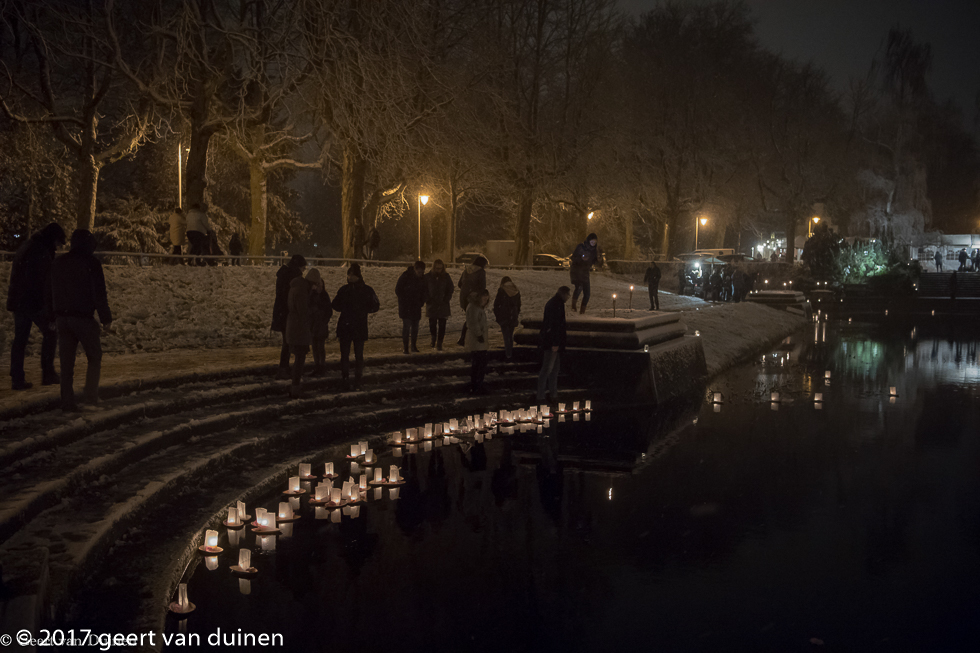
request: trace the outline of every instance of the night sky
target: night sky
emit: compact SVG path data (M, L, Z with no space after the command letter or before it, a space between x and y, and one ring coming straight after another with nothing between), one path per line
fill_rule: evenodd
M888 31L891 27L911 28L916 41L931 43L933 53L933 65L930 82L935 98L941 102L951 97L964 113L965 126L975 130L976 100L980 87L980 0L745 0L757 22L756 33L764 46L791 59L813 62L830 74L838 88L845 89L849 77L865 75L874 56L881 50ZM658 5L658 0L619 0L621 6L634 15Z

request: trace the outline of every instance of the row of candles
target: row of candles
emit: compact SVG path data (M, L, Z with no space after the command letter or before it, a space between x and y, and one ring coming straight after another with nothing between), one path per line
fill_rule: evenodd
M399 486L405 483L397 464L389 465L388 477L384 477L382 467L376 467L377 456L364 440L351 445L349 455L351 476L337 488L332 483L337 477L334 462L325 462L322 476L312 475L312 464L300 462L297 476L289 477L284 495L289 499L279 503L278 512L257 506L252 532L256 534L263 552L276 550L276 535L290 535L292 522L298 520L299 498L308 492L301 483L322 479L313 489L313 496L308 502L316 508L316 518L338 523L342 514L355 518L359 518L360 506L356 504L365 498L370 485L374 488L374 501L383 499L383 487L388 486L390 500L399 499ZM503 434L515 434L515 424L523 433L528 424L536 425L538 433L550 425L551 412L549 406L542 405L514 411L502 411L469 416L461 422L455 418L443 423L428 423L421 427L395 432L390 441L395 445L408 444L410 454L415 448L413 443L424 442L426 450L431 450L431 445L452 445L462 441L457 435L472 434L477 442L482 442L490 429L496 426ZM237 500L235 507L229 507L224 525L228 530L230 544L237 547L241 530L253 516L247 514L245 503ZM205 555L205 567L210 570L217 570L219 554L223 553L217 530L207 529L200 551ZM249 578L258 572L251 564L251 549L240 548L238 562L230 570L240 577L240 589L245 595L250 592ZM582 404L573 401L568 411L565 403L558 403L559 420L563 422L567 412L577 421L582 411L587 421L591 418L591 401L587 400ZM183 583L178 586L178 600L170 605L170 610L178 614L186 614L195 608L187 599L187 585ZM400 446L393 451L399 458Z
M714 412L720 412L723 401L723 395L719 392L712 392L712 402ZM778 411L778 407L781 402L779 391L770 391L771 410ZM814 408L821 411L823 407L823 392L816 392L814 395ZM892 385L889 389L889 402L894 404L898 396L898 388ZM832 375L831 370L825 370L824 380L825 386L830 386Z

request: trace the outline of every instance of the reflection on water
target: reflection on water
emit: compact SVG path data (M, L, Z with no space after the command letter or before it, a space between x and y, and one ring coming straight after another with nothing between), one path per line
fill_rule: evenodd
M289 650L497 651L718 650L786 651L812 647L818 641L835 650L972 651L980 631L975 615L980 607L980 464L977 341L959 334L883 331L862 325L820 325L817 335L807 332L717 379L710 390L722 394L722 404L702 406L697 418L603 409L589 422L553 421L550 431L506 436L380 459L382 467L398 462L407 481L396 500L369 492L357 518L323 519L306 505L290 536L263 553L251 533L242 536L260 573L244 586L226 570L238 553L227 552L214 572L199 565L190 581L191 600L199 606L186 623L191 632L282 632Z

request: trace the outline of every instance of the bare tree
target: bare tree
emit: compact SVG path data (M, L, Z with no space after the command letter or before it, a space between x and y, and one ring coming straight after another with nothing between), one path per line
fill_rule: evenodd
M103 167L133 153L147 134L150 127L151 106L149 99L117 72L105 29L105 9L97 0L86 0L82 2L56 1L5 2L3 8L5 37L2 62L6 83L0 94L0 105L8 118L23 124L45 124L70 153L74 172L76 227L82 229L93 229L99 176ZM128 46L139 47L131 41Z

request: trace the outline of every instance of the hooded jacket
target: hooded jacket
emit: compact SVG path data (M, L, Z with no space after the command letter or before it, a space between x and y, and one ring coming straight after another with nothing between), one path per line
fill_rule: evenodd
M50 272L58 244L66 242L63 229L55 223L51 223L34 234L18 250L14 258L11 269L6 307L8 311L33 313L42 312L46 314L50 313Z
M404 320L420 321L422 312L421 308L425 304L426 292L426 282L425 277L415 274L414 265L409 267L406 271L401 274L396 284L395 291L398 301L399 317Z
M96 243L94 236L87 231L78 230L73 234L71 250L55 259L51 267L51 284L53 309L56 316L63 317L73 317L90 318L97 312L101 323L107 327L113 320L108 303L103 267L94 254Z
M302 276L302 268L294 263L297 261L291 260L289 264L280 267L276 276L276 286L271 327L272 331L285 332L287 319L289 310L288 305L288 296L292 280Z
M565 350L567 334L565 307L565 303L560 295L556 294L546 304L540 334L540 347L545 350L557 346L561 352Z
M570 278L573 284L580 284L588 282L591 268L601 260L601 250L597 243L594 247L590 241L594 240L598 241L596 234L593 233L588 235L585 241L576 247L571 257L570 274Z
M460 289L460 307L466 311L470 293L476 292L481 293L486 289L486 276L485 267L488 263L487 259L481 256L475 259L473 263L465 266L464 271L461 275L457 285Z
M332 308L339 313L337 328L338 338L346 338L356 341L368 340L368 315L380 311L380 303L374 290L358 277L356 281L347 283L337 291L332 302Z
M519 322L519 316L521 308L521 297L518 287L511 281L501 283L496 295L493 306L493 312L495 317L495 321L502 327L507 327L516 328Z
M424 277L426 284L426 316L430 319L448 319L451 314L451 299L456 290L448 273L444 270L438 277L433 271L426 273Z

